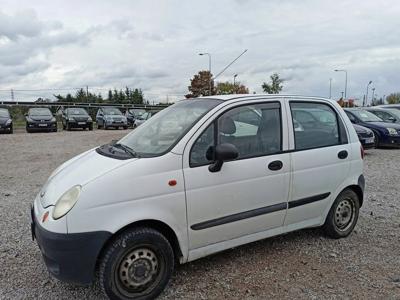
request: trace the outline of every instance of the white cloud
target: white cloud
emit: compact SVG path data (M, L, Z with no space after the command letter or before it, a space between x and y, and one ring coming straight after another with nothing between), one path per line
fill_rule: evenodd
M245 49L249 49L245 55L221 76L219 80L232 80L233 74L239 73L238 80L248 85L251 91L261 92L261 85L274 71L287 80L283 92L327 96L329 91L329 78L333 78L333 96L339 96L344 87L344 74L332 72L337 68L346 68L349 74L348 95L352 97L362 97L367 82L373 79L378 95L399 91L400 43L398 36L400 3L395 0L371 1L317 0L225 1L127 1L41 1L32 9L32 2L25 0L20 1L4 0L0 9L0 75L2 79L0 89L19 88L46 88L87 85L102 88L141 87L149 96L164 99L166 95L185 94L191 77L199 70L208 68L208 59L197 54L204 51L212 53L212 69L215 74Z

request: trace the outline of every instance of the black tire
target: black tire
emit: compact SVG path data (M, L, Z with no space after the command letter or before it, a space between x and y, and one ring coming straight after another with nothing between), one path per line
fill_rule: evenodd
M90 132L91 131L93 130L93 124L90 124L88 128Z
M357 222L359 214L360 202L358 195L354 191L350 189L346 189L339 194L332 206L328 214L324 224L323 228L326 234L330 237L336 239L346 237L352 232Z
M124 126L123 129L126 130L128 129L128 126Z
M10 126L9 134L13 134L13 125Z
M162 292L170 280L174 267L174 254L171 246L168 240L159 232L150 228L138 228L124 232L114 239L112 243L106 248L100 261L99 272L99 277L100 285L104 293L111 299L154 299ZM133 268L134 262L137 267ZM154 271L153 275L149 274Z
M67 121L66 126L67 131L71 131L71 126Z
M64 123L62 123L62 129L65 130L66 130L66 125L65 127Z
M376 131L373 131L374 135L374 140L375 148L379 148L380 147L380 143L379 136Z

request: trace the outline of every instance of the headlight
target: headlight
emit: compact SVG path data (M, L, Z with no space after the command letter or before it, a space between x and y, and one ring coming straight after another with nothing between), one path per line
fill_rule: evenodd
M386 128L388 131L389 135L398 135L398 133L396 129L394 128Z
M75 118L70 117L69 119L68 117L68 121L72 121L73 123L74 119Z
M88 120L90 122L92 122L93 121L91 117L89 115Z
M56 118L54 116L51 120L51 122L56 122Z
M6 122L6 125L10 125L12 122L11 118L10 120L9 118Z
M80 185L76 185L63 194L56 203L55 207L53 211L53 219L58 219L62 217L68 213L73 207L76 203L79 197L81 191L81 187Z

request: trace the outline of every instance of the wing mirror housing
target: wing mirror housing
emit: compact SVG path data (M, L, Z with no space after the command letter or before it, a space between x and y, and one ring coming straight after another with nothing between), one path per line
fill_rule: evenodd
M217 172L221 170L222 166L225 161L233 160L237 158L239 154L238 149L232 144L226 143L216 145L214 153L215 161L209 167L209 171L212 172Z

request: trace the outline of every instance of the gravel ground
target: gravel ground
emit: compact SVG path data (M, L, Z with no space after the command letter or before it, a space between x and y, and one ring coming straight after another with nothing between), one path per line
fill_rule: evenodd
M367 185L366 200L361 210L359 221L353 234L346 239L336 240L328 239L317 229L305 230L257 242L230 250L178 267L170 284L160 299L295 299L400 299L400 186L398 180L400 176L400 150L369 150L365 162L365 173ZM30 230L29 207L34 197L53 170L64 161L86 150L124 135L128 131L96 131L90 132L68 132L27 134L22 132L0 136L0 299L103 299L98 286L82 287L62 283L50 277L46 270L36 243L31 241Z

